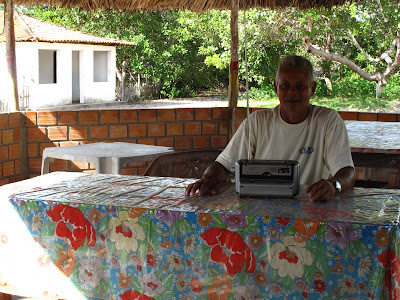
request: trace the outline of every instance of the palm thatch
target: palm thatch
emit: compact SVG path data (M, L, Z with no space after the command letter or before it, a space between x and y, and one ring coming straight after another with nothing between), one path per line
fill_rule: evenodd
M112 9L123 11L154 10L175 9L189 10L195 12L202 12L214 9L232 9L232 0L15 0L13 4L20 5L48 5L65 7L69 8L74 7L79 7L85 10ZM239 1L239 9L258 8L270 8L297 7L301 9L317 8L324 7L330 8L334 6L341 5L350 0L245 0ZM3 2L6 0L0 0Z

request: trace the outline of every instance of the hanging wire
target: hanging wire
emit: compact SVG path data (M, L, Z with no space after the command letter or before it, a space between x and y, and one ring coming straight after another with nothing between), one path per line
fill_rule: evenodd
M246 9L244 9L243 12L244 32L244 47L245 67L246 87L246 100L247 106L246 104L247 110L247 125L248 145L248 160L251 160L250 137L250 122L249 118L250 114L249 103L249 94L248 89L249 91L248 84L248 73L247 52L247 40L246 19Z

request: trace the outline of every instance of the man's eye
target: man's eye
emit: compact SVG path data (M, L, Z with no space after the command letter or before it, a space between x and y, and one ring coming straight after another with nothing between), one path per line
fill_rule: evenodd
M296 89L301 90L302 90L306 89L306 85L302 84L296 84Z
M286 90L290 88L291 87L287 84L283 84L279 87L283 90Z

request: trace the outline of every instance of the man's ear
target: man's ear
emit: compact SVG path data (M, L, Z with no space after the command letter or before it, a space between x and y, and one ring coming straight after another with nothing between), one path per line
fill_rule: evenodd
M274 83L274 90L276 94L278 94L277 91L277 84L275 80L274 79L273 85Z
M313 81L312 84L312 92L313 96L316 90L316 85L317 85L315 81Z

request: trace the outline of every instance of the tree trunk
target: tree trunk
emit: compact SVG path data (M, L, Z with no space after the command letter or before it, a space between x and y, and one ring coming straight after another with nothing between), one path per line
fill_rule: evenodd
M17 77L16 56L15 53L15 43L14 20L14 9L13 0L5 0L5 25L6 47L6 57L10 82L9 88L12 92L13 99L8 99L8 111L20 111L19 104L18 90Z
M376 85L376 98L380 98L383 91L384 91L385 87L385 85L383 85L379 82L377 82Z
M238 13L239 9L237 0L232 0L231 19L230 23L231 39L231 57L229 79L229 94L228 98L229 108L228 123L229 121L228 130L228 137L230 140L232 136L235 129L234 114L235 109L237 106L239 89L238 86L238 74L239 66L238 57L239 59L238 50L239 46L238 27Z

